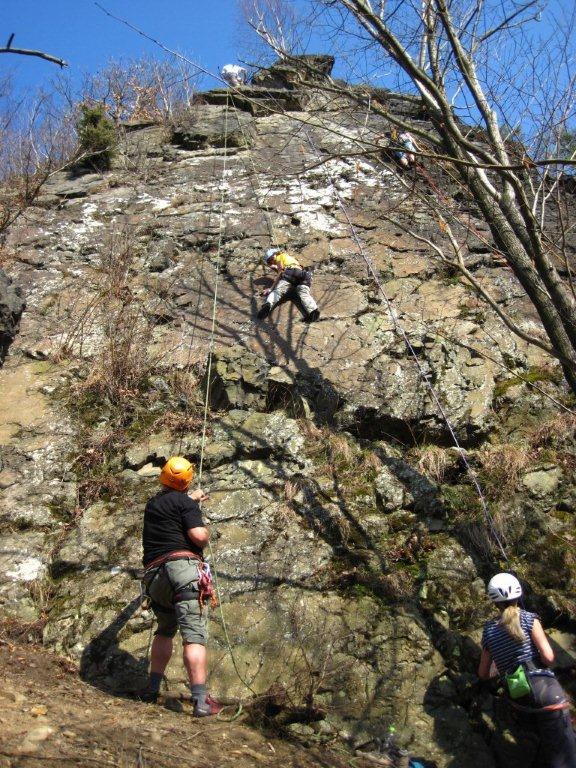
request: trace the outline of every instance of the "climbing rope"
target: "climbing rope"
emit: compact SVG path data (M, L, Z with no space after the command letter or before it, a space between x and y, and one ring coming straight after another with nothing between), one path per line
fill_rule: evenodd
M204 407L198 479L198 485L201 486L206 438L209 403L213 353L215 337L216 314L218 299L218 294L221 266L221 259L224 225L224 212L226 192L228 125L228 97L227 95L225 111L224 132L224 155L221 182L221 189L218 238L212 308L210 337L206 378L206 389Z
M223 164L221 180L221 190L219 220L219 228L211 318L211 325L208 358L206 373L206 388L204 404L202 433L198 473L198 487L201 488L202 481L210 399L212 363L215 339L216 317L218 302L218 294L221 272L222 250L225 220L224 216L226 197L226 183L228 148L228 121L229 101L228 94L226 100L224 127L224 147ZM235 672L242 683L252 694L256 693L240 672L234 654L222 603L222 598L217 571L213 564L214 553L210 539L208 545L211 561L211 570L218 599L218 603L223 632L226 643ZM240 713L241 709L233 718L234 720Z

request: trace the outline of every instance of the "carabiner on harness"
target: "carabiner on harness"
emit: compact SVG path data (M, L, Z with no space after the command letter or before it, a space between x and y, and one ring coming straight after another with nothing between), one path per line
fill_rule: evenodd
M198 599L201 610L209 601L211 607L213 608L217 607L218 602L213 583L210 566L208 562L200 562L198 565L198 586L199 594Z

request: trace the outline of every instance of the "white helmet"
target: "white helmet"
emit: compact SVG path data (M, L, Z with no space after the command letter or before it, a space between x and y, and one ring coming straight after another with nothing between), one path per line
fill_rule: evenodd
M266 252L264 258L264 264L268 264L271 259L276 255L281 252L281 249L277 247L272 247L274 248L269 248Z
M491 600L496 603L510 601L522 597L522 588L517 578L513 575L509 573L499 573L492 577L488 585L488 595Z

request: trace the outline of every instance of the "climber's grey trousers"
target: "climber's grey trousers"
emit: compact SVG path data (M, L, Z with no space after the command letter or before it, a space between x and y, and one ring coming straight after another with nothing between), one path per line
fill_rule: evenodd
M285 295L293 288L298 295L304 309L307 315L319 307L311 295L310 286L302 284L294 287L288 280L281 279L278 283L273 291L268 294L266 302L272 305L272 307L276 306Z

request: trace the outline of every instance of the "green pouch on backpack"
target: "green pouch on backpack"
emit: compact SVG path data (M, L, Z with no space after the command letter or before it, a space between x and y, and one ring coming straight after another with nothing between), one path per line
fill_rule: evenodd
M513 699L517 699L527 695L532 691L530 684L527 677L526 672L523 666L519 665L515 671L505 676L505 680L509 695Z

